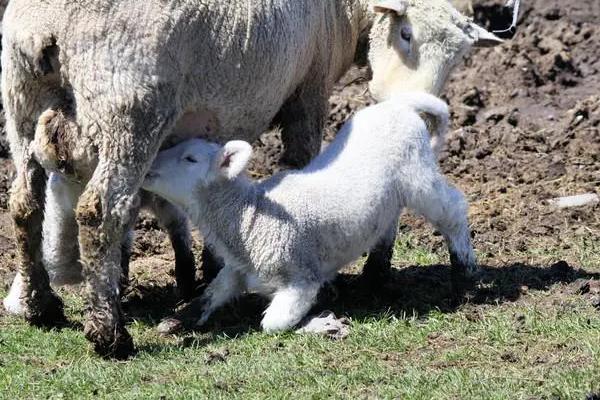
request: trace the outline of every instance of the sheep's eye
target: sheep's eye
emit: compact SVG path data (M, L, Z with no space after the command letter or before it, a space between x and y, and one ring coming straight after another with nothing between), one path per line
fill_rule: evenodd
M183 159L187 162L193 163L197 163L197 160L191 156L187 156Z
M410 42L411 41L412 33L410 28L405 26L401 28L401 32L400 32L402 39L408 42Z

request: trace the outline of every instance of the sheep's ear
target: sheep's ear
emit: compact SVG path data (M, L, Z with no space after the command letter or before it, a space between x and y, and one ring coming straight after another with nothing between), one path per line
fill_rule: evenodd
M238 140L228 142L220 149L216 156L214 167L216 171L216 175L229 180L234 178L244 171L249 161L252 154L252 148L250 144L244 141L236 141Z
M471 36L474 40L473 45L475 47L492 47L504 43L504 40L498 37L485 29L474 23L470 23Z
M375 2L373 6L373 11L381 13L391 12L395 12L399 16L403 16L408 8L408 2L405 0L380 0Z

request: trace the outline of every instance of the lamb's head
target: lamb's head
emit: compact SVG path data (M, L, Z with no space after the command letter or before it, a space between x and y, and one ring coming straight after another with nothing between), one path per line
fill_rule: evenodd
M474 23L468 18L459 13L447 0L377 0L373 7L373 25L371 31L369 59L373 72L373 78L370 84L371 93L376 100L383 101L398 91L425 91L436 95L440 93L450 72L472 47L488 47L502 43L501 39Z
M142 187L182 207L189 207L198 201L195 197L201 190L210 190L210 185L234 180L245 170L252 153L252 147L245 141L231 141L222 146L200 139L189 139L169 149L159 152L146 177Z

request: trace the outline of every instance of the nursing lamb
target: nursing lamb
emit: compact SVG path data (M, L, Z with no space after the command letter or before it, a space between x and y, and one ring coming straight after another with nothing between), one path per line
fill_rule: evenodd
M222 146L199 139L192 139L159 153L143 184L145 189L164 197L185 210L224 262L224 267L203 294L204 309L198 323L203 324L214 310L247 289L272 298L261 324L265 332L291 328L302 319L314 303L320 286L334 278L340 269L370 250L393 229L404 206L422 215L442 233L448 245L453 271L465 275L475 270L476 264L466 215L467 207L462 193L448 183L439 171L426 126L419 113L427 113L436 120L440 136L447 130L448 112L446 104L434 96L424 93L404 94L360 111L345 125L332 143L304 169L281 173L259 183L250 181L242 174L251 155L251 146L245 141L231 141Z

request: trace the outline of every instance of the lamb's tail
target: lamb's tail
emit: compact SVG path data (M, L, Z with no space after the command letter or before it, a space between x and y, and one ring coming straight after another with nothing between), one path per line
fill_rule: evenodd
M391 101L397 102L403 106L407 106L415 110L416 112L430 115L434 119L429 121L428 127L430 131L431 139L431 147L436 156L445 142L445 137L449 127L449 112L447 103L435 96L424 92L408 92L396 95Z

